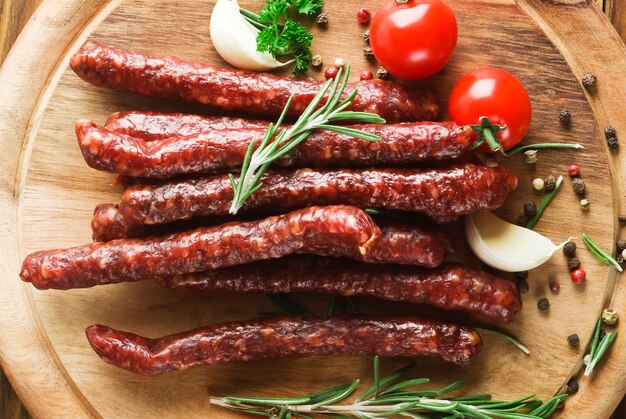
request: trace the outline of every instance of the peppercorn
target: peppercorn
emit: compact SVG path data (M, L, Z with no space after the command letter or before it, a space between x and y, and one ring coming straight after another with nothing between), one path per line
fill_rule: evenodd
M364 56L367 60L371 60L374 59L374 55L373 51L371 47L368 46L363 49L363 52Z
M345 60L342 58L337 58L334 63L334 66L337 68L341 68L345 66Z
M626 250L626 240L622 239L619 239L616 244L617 250L618 252L622 252L622 251Z
M565 406L565 400L563 400L558 406L557 404L556 410L564 410Z
M369 29L364 32L363 37L364 41L369 44L370 40L370 31Z
M595 75L589 72L585 74L584 74L582 78L582 83L585 88L589 89L595 86L597 79Z
M328 22L328 15L324 12L323 12L319 14L316 19L316 23L322 25L326 25Z
M564 245L563 250L562 248L564 254L567 256L574 256L576 252L576 247L577 249L576 243L569 241Z
M609 147L611 150L615 150L619 148L619 143L617 139L618 138L614 136L607 138L607 143Z
M529 272L527 271L519 271L521 272L516 272L514 275L516 279L528 279L529 275Z
M611 137L616 137L616 129L610 126L604 130L605 137L607 140Z
M567 340L568 344L572 347L579 347L580 343L580 339L578 335L576 334L570 334L567 338Z
M311 65L314 67L320 67L322 64L322 59L321 55L317 54L315 54L314 56L313 54L311 61Z
M360 74L360 80L371 80L373 77L372 72L369 70L363 70Z
M580 170L579 166L575 164L572 164L568 166L568 175L573 178L576 177L580 176Z
M578 382L574 379L573 379L567 383L567 391L569 394L573 394L578 392L579 388L579 386Z
M551 281L549 284L549 286L550 290L554 293L558 293L560 289L560 283L556 281Z
M571 120L571 114L568 110L564 109L559 112L559 119L562 124L566 125L570 124Z
M620 254L616 256L616 259L615 257L617 263L621 265L624 264L625 260L623 256L621 255L623 254Z
M516 222L517 225L523 227L524 227L528 224L529 220L529 218L525 215L523 214L519 216Z
M556 179L551 174L544 179L545 188L547 192L551 192L555 190L556 186Z
M360 8L357 12L357 21L361 24L365 24L369 22L371 17L371 14L369 10L365 8Z
M572 181L573 188L576 194L580 196L584 196L585 192L585 184L583 179L578 178L574 178Z
M529 202L525 203L523 208L524 214L528 217L532 217L536 214L537 210L537 205L533 202Z
M619 316L618 312L614 309L610 308L605 308L602 313L602 320L605 324L609 325L613 325L617 323Z
M588 210L590 206L590 202L586 199L582 199L580 202L581 209L586 210Z
M606 329L603 327L601 327L598 335L600 342L606 335Z
M590 354L586 354L583 358L583 363L586 367L588 365L591 357L590 358Z
M537 163L537 150L528 150L524 152L524 157L526 164L533 164Z
M550 305L548 298L545 298L545 297L538 300L537 305L538 309L542 311L545 311L549 309Z
M583 268L579 268L574 270L573 270L570 275L572 281L576 283L580 283L586 280L586 273Z
M522 278L523 279L518 279L516 282L516 287L518 291L519 292L523 294L523 293L527 293L529 290L529 286L527 280Z
M544 189L545 185L545 183L543 179L539 178L535 178L532 183L533 187L536 191L540 191Z
M580 264L581 266L579 259L576 257L572 257L568 259L567 263L568 269L570 272L579 268L580 268Z
M326 69L324 74L326 79L330 79L336 77L338 73L338 69L335 67L330 67Z
M377 78L382 79L386 79L388 76L388 72L383 66L379 67L376 74Z

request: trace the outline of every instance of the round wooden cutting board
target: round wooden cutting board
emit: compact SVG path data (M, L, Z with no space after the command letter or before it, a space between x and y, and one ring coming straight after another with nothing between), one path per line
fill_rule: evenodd
M26 254L36 250L89 243L91 212L97 203L118 201L122 190L111 185L112 176L92 170L83 161L73 133L73 120L87 117L101 124L111 112L128 109L207 112L200 108L112 92L85 84L68 67L69 56L87 39L151 53L173 55L224 66L211 45L208 20L215 0L48 0L39 8L15 45L0 73L0 132L2 143L0 183L1 257L5 273L0 280L0 362L20 396L34 417L225 417L230 413L208 405L208 395L297 395L359 378L370 384L372 358L318 358L240 363L143 378L103 363L91 349L84 336L84 327L96 323L155 337L215 322L251 318L277 309L264 295L193 295L164 290L152 281L69 291L38 291L18 279L19 265ZM517 172L521 184L501 211L503 218L516 220L525 201L542 199L530 188L533 177L564 174L569 163L579 164L586 182L591 209L583 212L568 180L535 229L557 242L586 232L608 250L623 232L619 219L626 219L623 152L608 150L602 131L610 124L626 139L626 85L626 47L590 0L449 0L459 22L459 44L449 64L440 74L420 84L437 92L443 105L460 75L481 66L501 66L518 76L529 90L533 104L533 125L525 142L581 142L584 151L541 151L537 166L527 166L519 155L499 161ZM484 334L485 350L469 367L457 367L429 359L418 359L419 375L430 377L435 388L461 378L466 384L461 391L511 399L534 392L543 400L557 393L580 369L595 322L604 306L624 310L626 293L615 270L596 261L579 242L578 254L589 277L584 285L571 283L564 258L559 254L540 268L532 271L522 313L503 329L517 336L532 351L529 357L499 338ZM581 379L581 390L568 401L563 417L608 417L626 390L626 329L591 379ZM357 24L355 14L362 1L326 0L329 28L316 32L314 47L328 64L341 56L353 65L353 79L362 68L377 68L362 57L364 27ZM389 304L356 299L359 309L366 312L415 313L477 325L477 319L400 304ZM599 76L596 91L584 92L578 80L588 70ZM558 110L568 108L574 117L569 129L559 125ZM319 311L329 298L298 298L308 306ZM565 337L578 332L582 342L580 350L568 347ZM541 313L536 306L538 298L549 297L551 310ZM381 367L387 372L407 361L384 359ZM263 2L241 0L241 5L257 11ZM552 294L547 285L557 279L561 284L560 293ZM372 11L383 1L367 2ZM310 75L321 79L322 73L313 71ZM459 234L458 248L466 246Z

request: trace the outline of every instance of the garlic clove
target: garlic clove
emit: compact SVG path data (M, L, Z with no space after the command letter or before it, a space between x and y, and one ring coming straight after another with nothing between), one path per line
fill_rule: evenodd
M546 262L557 251L563 247L568 240L556 246L551 240L534 231L505 221L490 212L478 212L465 217L465 231L468 244L475 255L484 263L494 268L507 272L518 272L532 269Z
M211 14L210 27L210 34L214 47L223 59L233 66L242 69L256 71L271 70L290 63L283 63L273 58L269 53L257 51L256 37L260 31L242 17L237 0L218 0Z

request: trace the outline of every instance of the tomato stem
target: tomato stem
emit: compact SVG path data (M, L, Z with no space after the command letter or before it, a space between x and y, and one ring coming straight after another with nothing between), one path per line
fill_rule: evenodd
M490 149L494 152L499 152L506 156L506 154L500 142L496 135L496 133L507 129L506 125L500 125L494 124L486 117L479 117L480 124L470 125L470 128L479 135L471 148L476 148L485 142L489 145Z

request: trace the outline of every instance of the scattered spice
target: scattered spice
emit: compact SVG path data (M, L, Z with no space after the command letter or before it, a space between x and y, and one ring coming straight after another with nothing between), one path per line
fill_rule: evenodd
M567 263L568 269L570 272L580 268L581 264L578 258L576 257L572 257L568 259Z
M616 137L616 131L614 127L609 126L609 127L606 128L604 132L606 140L607 139L611 137Z
M529 273L530 272L526 271L515 272L515 278L518 279L528 279L529 275Z
M368 60L370 60L374 59L374 54L372 48L368 46L366 46L365 48L364 46L363 53L364 57Z
M381 66L377 71L376 76L380 79L386 79L388 76L388 72L385 68Z
M557 281L551 281L549 284L549 286L550 290L554 293L558 293L560 289L560 283Z
M609 325L613 325L617 323L619 316L618 312L614 309L610 308L605 308L602 313L602 320L605 324Z
M531 218L526 226L527 228L532 229L536 224L539 220L548 206L552 201L556 195L562 183L563 177L564 176L560 176L556 181L552 190L545 195L537 209L536 214ZM547 189L547 181L546 184Z
M545 185L544 180L540 178L535 178L532 183L533 187L536 191L540 191L544 189Z
M619 252L623 252L625 249L626 251L626 240L622 239L621 239L616 242L617 251Z
M579 389L579 387L578 380L577 382L574 378L567 383L567 392L571 394L577 393Z
M370 40L370 31L369 29L364 32L363 37L364 41L369 44Z
M529 285L526 279L518 279L516 282L516 287L519 292L523 294L523 293L527 293L529 290Z
M567 171L569 176L573 178L575 177L579 177L580 175L580 170L579 166L575 164L572 164L568 166L568 170Z
M371 80L373 77L373 75L371 71L369 70L363 70L360 74L360 80Z
M539 310L544 311L548 310L550 308L550 304L548 298L544 297L544 298L539 299L537 303L537 306Z
M620 255L617 255L616 260L620 265L623 265L625 261L624 256L623 258L622 254L618 254Z
M524 215L528 217L532 217L536 214L537 210L537 205L533 202L526 202L523 207Z
M564 109L560 111L558 116L561 123L565 125L569 125L571 121L571 114L568 110Z
M576 194L580 196L584 196L585 192L585 183L583 179L577 178L573 178L572 181L573 188Z
M589 89L595 86L597 80L596 76L592 73L590 72L585 73L582 78L582 83L585 88Z
M371 14L369 10L365 8L360 8L357 12L357 21L361 24L365 24L369 23L371 16Z
M580 202L580 205L581 209L586 210L588 210L590 206L590 202L586 199L582 199Z
M525 227L528 223L530 218L523 214L519 216L516 222L517 225L520 226Z
M524 152L524 157L526 164L536 164L537 162L537 154L538 154L537 150L528 150Z
M317 54L315 54L314 56L313 54L311 61L311 65L314 67L320 67L322 64L322 59L321 55Z
M609 147L611 150L615 150L619 148L619 144L617 138L618 137L610 137L607 139L607 143Z
M544 179L545 188L547 192L551 192L555 190L556 186L556 179L551 174Z
M330 67L326 69L324 75L326 79L328 79L335 78L338 72L338 69L335 67Z
M328 15L324 12L323 12L319 14L316 19L316 23L320 25L326 25L328 22Z
M568 343L571 347L575 347L575 348L579 347L580 343L580 339L578 335L576 334L570 334L567 338Z
M565 401L563 401L557 405L556 410L564 410L565 406Z
M580 268L573 270L570 275L571 276L571 280L575 283L582 283L586 278L586 273L584 269Z
M345 65L345 60L342 58L337 58L334 63L334 66L339 69L339 68L343 68Z
M577 249L576 243L569 241L564 245L563 250L562 248L564 254L567 256L574 256L576 252L576 247Z

